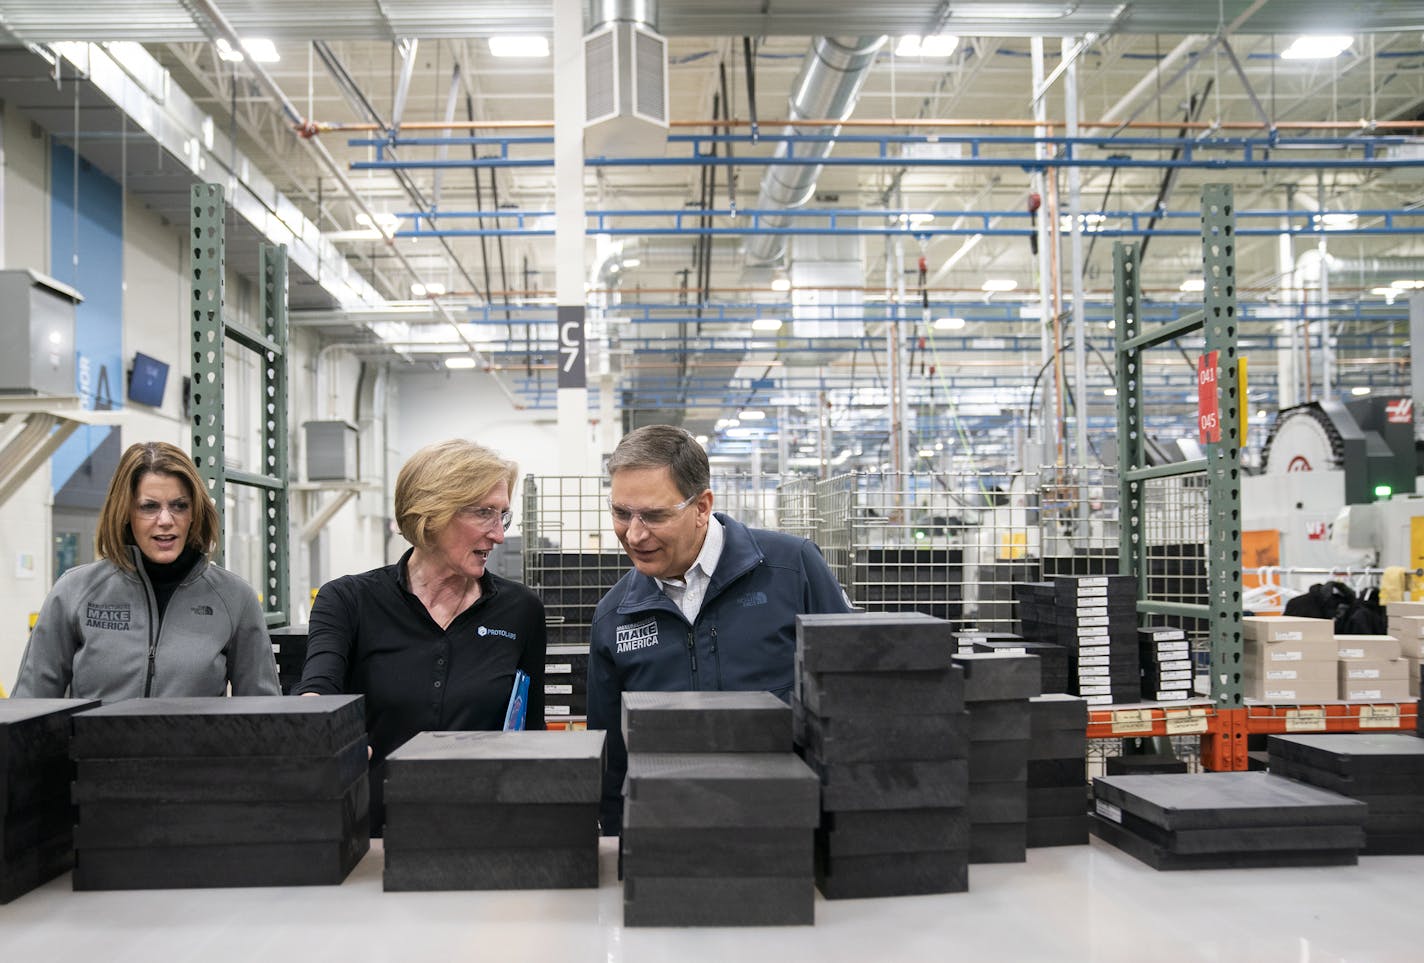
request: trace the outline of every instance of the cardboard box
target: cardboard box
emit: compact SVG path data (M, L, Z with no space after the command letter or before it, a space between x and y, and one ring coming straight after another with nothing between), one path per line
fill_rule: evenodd
M1248 659L1243 668L1243 675L1275 687L1279 684L1286 686L1297 683L1326 683L1335 684L1338 680L1338 660L1306 660L1291 662L1253 662Z
M1420 602L1391 602L1386 604L1386 615L1392 619L1400 616L1409 617L1417 617L1424 616L1424 601Z
M1338 685L1334 682L1269 682L1259 681L1248 676L1243 676L1243 697L1258 701L1280 703L1318 703L1335 701L1338 697Z
M1424 639L1424 616L1391 616L1388 620L1388 634L1402 641L1417 639Z
M1308 661L1326 661L1333 662L1338 659L1338 648L1332 635L1308 640L1285 640L1272 642L1247 640L1243 643L1244 658L1249 663L1274 663Z
M1410 694L1417 698L1420 696L1421 686L1421 660L1407 658L1403 660L1408 664L1408 676L1410 688Z
M1251 616L1242 618L1243 633L1245 640L1264 642L1326 640L1332 639L1334 634L1334 624L1331 620L1280 616Z
M1338 657L1342 660L1387 660L1401 658L1401 646L1399 640L1391 636L1365 635L1338 635L1335 637L1338 650Z
M1341 661L1338 665L1338 676L1342 692L1347 687L1372 687L1375 682L1395 682L1408 680L1409 663L1402 659L1383 660L1379 659L1353 659Z
M1353 701L1402 701L1410 698L1410 684L1406 679L1396 681L1351 681L1348 686L1342 685L1339 696L1342 700Z

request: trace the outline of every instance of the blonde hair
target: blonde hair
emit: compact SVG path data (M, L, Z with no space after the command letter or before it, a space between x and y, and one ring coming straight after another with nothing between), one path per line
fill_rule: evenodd
M395 517L401 533L413 546L429 551L437 537L460 509L473 503L503 480L506 484L509 496L513 498L518 471L517 464L486 447L463 439L454 439L420 448L403 466L397 478L394 500Z
M128 547L133 541L129 523L139 481L148 473L175 477L185 487L192 506L192 519L188 530L186 547L193 547L209 557L216 548L220 537L219 517L216 508L192 459L178 447L165 442L141 442L132 445L124 452L112 477L98 521L95 539L95 554L131 572L136 567Z

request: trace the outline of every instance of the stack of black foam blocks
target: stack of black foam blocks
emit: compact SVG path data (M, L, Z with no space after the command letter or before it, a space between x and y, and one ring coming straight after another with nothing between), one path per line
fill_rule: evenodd
M1365 838L1366 805L1347 797L1266 772L1210 772L1206 773L1105 776L1094 779L1095 812L1090 821L1094 835L1158 870L1355 865Z
M621 724L628 754L621 847L625 926L741 926L810 925L814 923L813 832L817 822L818 786L815 774L792 752L791 708L767 692L624 692Z
M1086 701L1079 697L1054 692L1029 699L1031 737L1027 767L1027 846L1031 848L1086 844L1088 840L1088 788L1086 776L1086 730L1088 718Z
M966 807L968 787L968 721L964 709L964 675L950 660L953 642L948 623L917 613L797 616L797 690L794 702L797 747L820 778L822 821L816 835L816 880L826 899L861 898L960 892L968 889L969 823Z
M280 690L284 695L289 694L300 683L304 670L308 645L309 626L305 623L269 629L269 634L278 671Z
M1058 576L1053 580L1057 639L1072 651L1076 674L1076 694L1083 696L1090 706L1134 702L1141 699L1141 671L1138 647L1135 580L1130 576L1096 575L1092 576Z
M969 714L968 808L970 824L970 863L1025 862L1027 835L1027 779L1029 748L1032 732L1029 700L1040 693L1040 663L1037 656L996 652L956 655L952 659L964 672L964 698Z
M69 794L74 770L70 759L71 715L100 704L94 701L61 699L0 699L0 904L5 904L68 870L73 864L73 812Z
M1042 693L1066 693L1069 687L1070 679L1068 651L1064 646L1055 643L1036 640L993 638L974 643L972 651L1036 655L1040 660Z
M383 886L386 891L593 888L598 886L598 809L605 758L605 733L600 731L422 732L389 755L386 764Z
M367 745L362 697L352 695L297 698L271 697L166 699L131 699L75 715L71 751L77 767L73 795L78 811L74 889L87 890L339 884L369 849Z
M1155 701L1181 701L1191 697L1193 685L1193 669L1190 646L1182 629L1163 625L1149 625L1138 629L1143 698Z
M1324 789L1337 792L1367 804L1364 855L1424 855L1424 742L1406 733L1382 733L1271 735L1268 740L1270 771Z

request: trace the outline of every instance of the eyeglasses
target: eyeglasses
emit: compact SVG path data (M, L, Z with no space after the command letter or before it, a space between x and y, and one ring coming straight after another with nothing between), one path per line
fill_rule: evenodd
M187 515L193 509L190 501L183 499L165 503L156 501L143 501L136 504L133 509L142 517L148 519L155 519L166 509L171 517L176 517Z
M486 530L493 531L497 528L502 531L507 531L511 525L513 516L510 510L501 510L488 506L465 506L458 511L459 516L473 521Z
M699 496L695 494L669 508L635 510L609 502L609 509L615 524L627 527L635 518L641 521L645 528L654 529L667 525Z

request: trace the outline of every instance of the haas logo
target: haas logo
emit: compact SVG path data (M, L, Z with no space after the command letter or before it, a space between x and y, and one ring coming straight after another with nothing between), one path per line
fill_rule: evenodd
M1413 400L1408 397L1389 401L1385 407L1386 418L1389 423L1401 423L1408 424L1413 422Z
M1288 464L1287 469L1288 472L1307 472L1313 470L1311 464L1304 456L1298 455L1292 458Z

